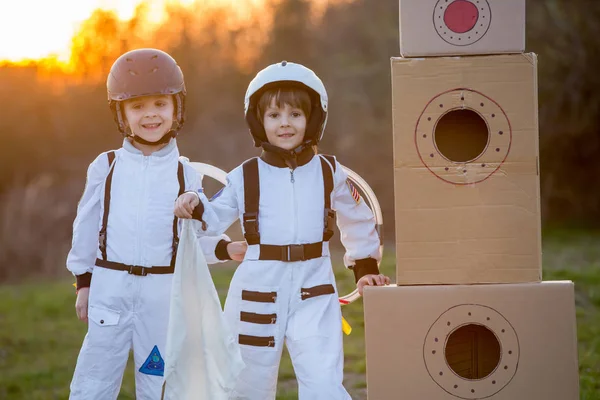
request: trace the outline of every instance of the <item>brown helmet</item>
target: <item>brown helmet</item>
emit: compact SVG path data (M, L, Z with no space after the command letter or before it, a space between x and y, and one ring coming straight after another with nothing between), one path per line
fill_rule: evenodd
M107 81L108 101L118 127L121 133L127 134L122 114L121 101L143 96L154 95L173 95L175 100L177 126L172 130L173 137L183 125L185 118L185 98L186 92L183 74L180 68L172 57L166 53L157 49L145 48L130 51L120 56L112 66Z

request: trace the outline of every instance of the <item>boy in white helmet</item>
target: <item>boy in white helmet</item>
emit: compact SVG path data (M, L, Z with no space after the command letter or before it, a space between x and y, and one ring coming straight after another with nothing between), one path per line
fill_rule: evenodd
M342 242L346 249L345 264L354 271L359 293L367 285L381 285L389 283L389 277L379 274L380 244L373 214L349 183L342 167L332 156L317 155L316 147L322 137L327 118L327 94L322 82L310 69L298 64L283 62L270 66L259 72L249 86L245 99L245 114L255 145L263 148L261 156L247 161L228 174L228 184L220 194L208 203L205 197L194 193L184 193L176 202L175 213L178 217L187 218L204 213L211 232L222 233L237 219L241 221L248 249L232 280L225 306L226 317L238 335L246 367L240 376L233 398L261 400L275 399L279 364L284 340L290 353L299 387L299 398L307 400L334 400L351 399L343 385L343 353L341 313L329 252L328 242L333 233L333 222L336 214ZM219 222L212 222L215 213Z
M160 400L163 382L164 361L161 355L165 350L169 314L171 282L178 242L178 230L172 207L177 197L186 190L201 191L201 178L191 166L181 162L175 138L184 121L185 103L185 86L182 72L174 59L162 51L153 49L139 49L123 54L112 66L107 82L109 103L119 130L125 137L121 149L100 154L88 168L86 188L78 206L73 233L72 247L67 260L67 267L77 278L76 312L79 318L88 323L88 331L79 355L72 382L70 399L87 400L109 400L117 398L130 350L133 350L136 370L136 398L146 400ZM200 241L207 260L212 263L229 258L241 259L244 250L239 243L229 243L225 235L217 237L203 236Z

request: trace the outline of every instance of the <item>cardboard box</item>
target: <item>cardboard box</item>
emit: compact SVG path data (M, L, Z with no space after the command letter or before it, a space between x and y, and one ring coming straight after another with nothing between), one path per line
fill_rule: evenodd
M469 399L512 400L577 400L579 389L574 287L572 282L557 281L525 284L412 286L366 287L364 294L367 387L369 400L446 400Z
M517 53L522 53L525 48L525 0L399 0L400 51L402 56L409 57L450 55Z
M392 58L393 125L397 271L397 284L436 284L536 282L541 280L541 222L538 165L537 61L535 54L415 59Z

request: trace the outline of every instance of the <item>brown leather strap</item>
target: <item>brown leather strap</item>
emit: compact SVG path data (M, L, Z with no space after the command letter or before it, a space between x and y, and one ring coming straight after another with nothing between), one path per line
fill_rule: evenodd
M323 241L329 241L334 234L335 214L331 206L331 196L334 186L334 180L333 173L335 172L336 164L333 156L323 155L324 156L320 159L321 163L324 186L324 220ZM329 163L329 164L324 160L326 159Z
M105 181L104 202L104 210L102 218L102 225L99 234L99 247L103 261L109 262L107 259L107 230L111 199L111 194L112 180L114 169L113 164L116 158L114 151L109 151L107 155L109 167L109 172ZM179 243L177 217L174 216L172 227L173 234L172 243L172 254L170 267L174 268L176 259L177 249ZM181 196L185 189L185 180L184 167L182 163L178 161L178 166L177 175L179 186L178 196ZM116 268L104 267L111 269L118 269ZM111 263L115 265L119 263ZM163 273L170 273L168 272L160 272Z
M276 303L277 293L275 292L260 292L254 291L242 290L242 300L254 302L269 303Z
M308 288L301 288L301 300L305 300L309 298L330 294L334 294L335 290L332 284L326 284Z
M249 245L260 244L259 215L260 189L258 159L254 157L243 164L244 190L244 213L242 217L242 223L244 231L244 237ZM331 201L331 197L334 187L334 174L337 167L334 156L324 155L320 158L324 187L324 217L323 241L329 241L334 234L335 216L335 212L332 208ZM301 261L302 259L287 260L280 258L279 254L269 253L269 258L258 258L262 260ZM322 257L319 249L319 255L314 255L306 259ZM261 257L263 253L261 245ZM311 158L315 155L312 152Z
M244 235L246 242L250 245L260 244L260 237L258 223L259 202L260 194L258 164L258 158L253 158L243 163L244 189L244 212L242 220L244 231Z
M274 314L262 314L240 311L240 321L251 323L262 324L275 324L277 320L277 314L273 313Z
M179 242L178 229L178 218L174 216L172 227L173 236L172 241L172 254L170 266L174 268L176 260L176 256ZM182 162L178 162L178 170L177 174L179 186L178 197L184 193L185 189L185 179L184 168Z
M130 274L138 276L145 276L149 274L172 274L174 271L174 266L158 266L146 267L140 266L130 265L98 259L96 259L95 265L103 268L121 271L126 271Z
M107 155L109 170L105 183L103 205L103 211L102 224L101 228L99 232L99 247L103 260L107 260L107 255L106 251L107 245L107 227L110 205L110 201L112 181L113 171L114 171L113 164L115 160L115 152L110 150Z
M374 275L380 274L376 259L371 258L367 258L363 259L355 260L355 266L351 267L354 272L355 276L356 283L362 276L369 274L376 274Z
M88 272L85 273L80 275L76 275L76 289L78 290L82 288L89 287L91 286L92 273Z
M268 245L260 244L260 251L259 260L268 260L289 262L304 261L316 258L322 257L322 242L313 243L296 245Z
M275 340L274 336L264 337L245 335L239 334L239 344L254 346L259 347L275 347Z

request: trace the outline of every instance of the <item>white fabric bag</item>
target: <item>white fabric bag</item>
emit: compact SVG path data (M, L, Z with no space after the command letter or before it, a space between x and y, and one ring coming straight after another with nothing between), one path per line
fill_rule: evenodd
M244 366L239 344L226 323L218 296L206 261L195 235L191 220L183 220L172 286L168 332L165 359L165 383L163 387L163 400L216 400L227 399L236 382L238 376Z

